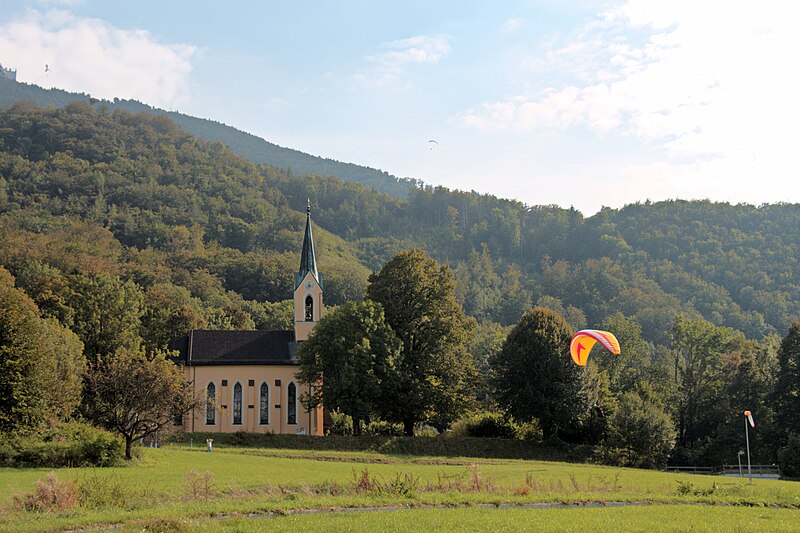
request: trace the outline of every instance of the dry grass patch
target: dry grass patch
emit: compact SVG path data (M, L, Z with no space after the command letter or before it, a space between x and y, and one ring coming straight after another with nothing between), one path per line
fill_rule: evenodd
M34 512L47 512L68 510L76 507L78 503L78 486L75 482L59 480L55 472L49 472L44 480L36 481L34 492L13 496L13 505L16 510Z

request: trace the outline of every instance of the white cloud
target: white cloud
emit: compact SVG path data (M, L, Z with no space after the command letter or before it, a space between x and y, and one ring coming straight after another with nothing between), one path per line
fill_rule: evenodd
M421 35L415 37L387 42L383 46L387 51L367 57L367 60L374 65L356 75L356 79L368 84L382 87L399 84L403 87L408 87L408 83L402 79L409 65L430 64L437 64L449 55L450 47L450 37L445 35Z
M524 19L518 17L514 17L506 20L501 27L501 33L513 33L520 29L524 24Z
M796 50L800 50L800 35L793 26L792 4L769 2L750 5L725 2L653 2L633 0L597 16L596 20L574 32L571 40L523 63L522 67L530 69L530 87L537 87L537 73L546 68L559 73L562 82L497 101L484 103L460 113L455 119L465 126L491 131L510 131L522 134L557 134L569 129L584 129L602 137L612 135L658 148L659 157L646 164L631 165L622 172L642 178L648 176L667 188L693 197L723 193L723 199L743 200L746 193L735 194L734 188L750 189L754 180L759 180L761 192L786 200L785 181L800 174L791 144L800 120L800 76L796 72Z
M147 31L119 29L102 20L76 17L64 11L52 10L45 12L29 10L23 18L7 23L0 28L0 57L5 64L17 68L18 80L47 87L56 86L70 91L85 92L101 98L133 98L155 106L170 107L186 102L193 57L197 55L198 49L194 46L162 43ZM45 65L50 69L45 73Z

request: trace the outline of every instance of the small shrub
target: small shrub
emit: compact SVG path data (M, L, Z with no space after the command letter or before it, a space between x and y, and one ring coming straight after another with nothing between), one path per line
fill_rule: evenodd
M533 419L529 422L520 423L508 415L496 412L484 412L469 416L458 421L453 426L451 434L456 437L497 438L525 440L532 442L542 442L542 432L538 419Z
M102 476L93 471L90 476L86 476L78 481L78 499L81 506L87 508L99 508L112 507L125 508L131 505L134 495L133 490L121 479L115 475Z
M121 463L124 457L124 446L117 436L105 430L81 422L68 422L55 425L43 432L24 435L17 434L4 438L0 447L0 461L4 466L25 467L52 467L111 466Z
M364 429L364 435L393 436L403 436L403 425L399 423L393 423L381 420L372 420Z
M370 492L375 489L375 485L373 481L370 477L368 469L365 468L360 474L356 474L353 470L354 478L354 489L356 493L360 494L366 492Z
M316 488L316 494L327 494L332 496L336 496L341 495L345 493L345 489L339 485L336 481L325 481Z
M523 486L529 490L525 490L525 494L531 491L542 491L544 487L543 487L542 483L535 479L532 473L525 473L525 481Z
M692 483L688 482L684 482L679 480L677 482L676 494L683 496L688 495L693 493L694 489Z
M15 508L31 512L50 512L54 510L62 511L74 508L78 502L78 493L76 484L73 482L59 480L57 476L54 472L50 472L44 480L36 481L34 493L18 496L14 496L13 500Z
M580 492L581 488L579 483L574 473L570 472L569 475L570 481L575 492Z
M593 485L591 476L586 487L590 490L593 490L601 492L617 492L623 488L619 480L620 476L618 471L613 478L609 479L604 476L599 476L597 485Z
M457 435L484 438L498 438L515 439L517 435L517 425L512 418L500 413L492 412L486 412L474 415L456 422L453 427L453 433Z
M438 430L432 426L423 424L419 424L415 429L415 437L435 437L439 435Z
M330 412L332 420L332 424L328 431L328 435L353 435L353 422L352 417L337 409Z
M410 498L414 498L416 496L419 483L419 479L408 473L404 474L397 472L394 480L384 484L379 484L379 492L384 492L389 494L402 496Z
M687 482L677 481L677 485L676 494L683 496L689 495L700 496L709 496L717 492L720 487L715 480L708 489L695 488L692 483Z
M529 442L540 443L543 439L543 431L538 420L534 418L531 421L519 424L517 431L517 438Z
M212 472L206 471L199 473L192 469L186 474L186 482L189 492L193 499L200 499L204 501L207 501L212 498L216 493L214 485L214 476Z

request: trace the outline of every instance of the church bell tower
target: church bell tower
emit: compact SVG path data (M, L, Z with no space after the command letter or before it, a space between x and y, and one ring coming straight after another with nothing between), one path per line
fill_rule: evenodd
M295 341L306 341L311 331L320 318L322 313L323 280L317 269L312 234L310 213L311 213L310 199L307 204L307 216L299 270L295 277L294 299L295 317Z

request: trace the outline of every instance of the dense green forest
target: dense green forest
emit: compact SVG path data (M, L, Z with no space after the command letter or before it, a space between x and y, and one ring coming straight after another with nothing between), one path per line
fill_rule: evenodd
M127 344L161 348L170 337L193 328L286 328L290 325L292 278L298 266L306 199L311 198L319 267L326 279L326 303L333 306L365 298L369 276L402 250L418 247L453 270L456 298L476 324L469 349L480 372L490 383L495 359L508 332L531 306L554 309L573 329L600 326L616 331L626 352L615 365L601 363L592 391L610 413L617 399L634 413L636 402L646 401L649 409L668 404L682 449L699 451L673 454L676 461L725 461L718 444L734 442L741 426L728 426L729 411L756 404L762 407L778 379L778 344L800 312L798 245L800 241L800 206L785 204L756 206L696 201L671 201L605 209L591 217L555 206L530 206L513 200L416 184L404 199L331 176L303 176L240 157L224 144L198 139L161 114L131 112L75 101L59 109L18 102L0 113L0 264L14 276L14 284L31 298L45 319L53 319L78 334L88 360ZM571 437L575 441L598 442L600 431L586 418ZM478 383L477 400L489 403L491 389ZM772 411L752 406L760 420L771 420ZM761 457L773 461L777 444Z
M312 199L314 221L319 227L321 265L329 279L326 301L335 304L363 297L367 275L403 248L420 247L455 270L459 298L467 313L481 321L512 325L526 309L540 300L563 312L576 326L595 325L618 311L640 323L646 340L666 345L675 314L698 315L720 326L733 327L756 339L784 331L800 313L799 261L800 207L786 204L757 206L678 201L630 205L620 210L605 209L591 218L554 206L527 206L521 202L438 187L416 186L405 201L334 177L298 177L268 165L258 165L238 157L221 143L206 143L182 130L164 116L110 110L76 102L63 109L43 109L20 103L0 115L0 204L7 238L26 247L5 246L4 264L35 257L68 271L102 268L137 281L142 286L191 278L190 273L204 270L216 284L248 300L276 302L288 298L299 243L305 200ZM87 248L86 255L103 257L102 266L80 264L82 256L54 251L55 245ZM95 239L80 237L81 232L97 234Z

